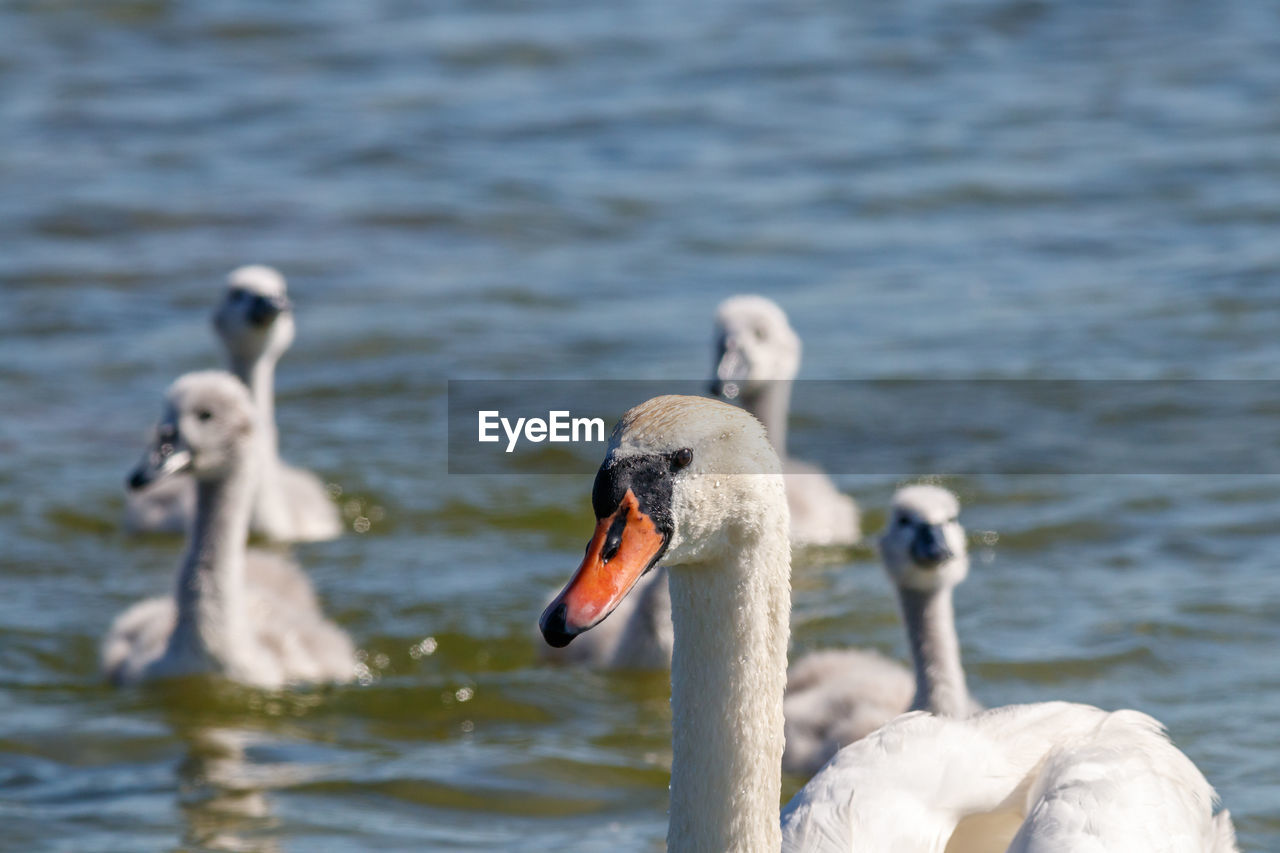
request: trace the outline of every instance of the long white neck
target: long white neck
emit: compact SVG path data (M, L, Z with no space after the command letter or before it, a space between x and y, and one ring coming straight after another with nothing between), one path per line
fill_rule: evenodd
M245 646L248 637L245 595L245 552L254 482L252 467L240 462L226 478L215 481L197 480L195 517L176 588L177 619L170 641L170 652L202 659L224 669L234 670L249 654Z
M239 357L233 354L230 358L231 371L249 388L254 402L257 434L256 444L258 474L258 486L253 498L252 518L255 529L275 538L284 538L289 527L287 515L287 502L282 490L281 465L278 448L278 434L274 413L274 374L277 358L266 353L252 359Z
M737 539L738 552L721 562L671 566L669 579L674 635L672 670L673 750L668 850L674 853L709 851L777 851L780 846L778 807L781 784L780 762L783 749L783 708L790 609L790 558L785 509L773 519Z
M743 398L743 407L758 419L765 426L770 443L780 459L786 460L787 423L792 386L792 380L773 380L762 383L762 389Z
M947 586L930 592L903 587L898 588L900 604L907 630L916 677L916 691L910 710L927 710L939 715L957 717L968 715L970 708L970 700L961 660L960 648L954 622L953 587Z
M233 354L230 358L230 371L240 379L250 390L259 423L259 437L265 447L269 447L273 456L278 455L278 440L274 410L274 375L277 359L267 354L263 354L256 358L239 357Z

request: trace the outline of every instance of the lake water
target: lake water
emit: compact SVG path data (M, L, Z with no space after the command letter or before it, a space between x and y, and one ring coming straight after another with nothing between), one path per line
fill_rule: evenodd
M445 380L449 378L699 379L709 370L711 313L721 297L747 290L775 296L805 339L805 378L1276 378L1280 354L1280 13L1268 2L806 2L623 0L305 3L67 0L0 7L0 824L0 848L17 851L554 849L648 851L662 848L670 726L666 679L557 670L540 664L534 624L543 601L574 569L591 526L588 479L446 475ZM974 570L956 599L971 688L988 705L1063 697L1153 713L1219 789L1249 850L1280 850L1280 476L1019 476L954 477L974 543ZM348 536L295 549L331 612L367 655L368 684L272 695L215 687L114 691L100 683L96 646L115 612L168 586L181 543L122 535L123 482L172 377L218 362L208 314L231 267L270 262L289 275L300 335L280 369L278 413L285 456L341 485ZM794 647L861 644L904 655L894 602L869 547L796 560ZM800 410L792 428L797 454L823 461L841 430ZM840 475L877 527L896 478ZM1136 415L1120 426L1139 439L1149 427Z

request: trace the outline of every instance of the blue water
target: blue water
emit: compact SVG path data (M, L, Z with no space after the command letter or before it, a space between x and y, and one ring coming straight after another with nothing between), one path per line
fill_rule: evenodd
M629 2L312 3L275 9L248 2L71 1L0 6L0 740L0 847L17 851L483 849L654 850L664 836L669 727L665 680L551 670L538 662L533 622L547 594L569 576L591 527L586 480L446 476L443 421L447 378L701 378L709 368L711 312L722 296L756 290L780 300L805 342L803 377L1275 378L1280 361L1280 12L1270 3L913 2L909 3ZM1224 796L1248 850L1279 848L1279 480L1275 477L967 477L953 481L978 555L956 604L972 689L987 705L1061 697L1157 715ZM99 683L95 646L115 612L168 584L181 543L121 535L122 482L171 378L218 361L208 317L227 270L246 262L272 263L288 274L300 333L278 376L283 453L342 486L346 517L372 519L369 532L296 549L331 612L367 654L371 684L273 697L243 692L110 691ZM800 561L795 570L795 647L865 644L903 655L892 597L869 549ZM877 525L895 480L840 476ZM839 430L806 428L802 410L791 435L797 452L821 461Z

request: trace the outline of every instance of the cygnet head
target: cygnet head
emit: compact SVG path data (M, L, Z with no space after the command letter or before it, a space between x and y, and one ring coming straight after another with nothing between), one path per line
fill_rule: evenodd
M762 296L738 295L723 301L716 312L714 350L715 367L711 385L711 393L731 400L740 396L749 397L763 389L764 383L773 380L792 380L799 371L801 344L782 309L773 301Z
M760 422L744 410L708 398L661 395L629 410L615 427L604 462L596 475L591 498L597 524L580 567L563 591L547 606L539 623L545 639L552 646L561 647L608 616L643 576L661 560L670 566L718 557L769 530L785 541L789 519L778 459Z
M928 591L958 584L967 576L969 566L965 531L958 520L959 502L953 493L941 487L921 484L901 488L894 494L885 527L879 539L879 547L884 566L894 583L900 587Z
M276 270L268 266L252 265L238 268L229 274L225 296L213 314L214 327L233 360L251 363L264 356L279 358L294 341L295 326L283 276Z
M203 371L185 374L174 382L167 391L163 416L156 428L153 443L128 479L130 489L140 489L157 480L189 470L197 479L215 480L223 477L232 466L247 458L252 451L254 412L247 388L232 374L221 371Z

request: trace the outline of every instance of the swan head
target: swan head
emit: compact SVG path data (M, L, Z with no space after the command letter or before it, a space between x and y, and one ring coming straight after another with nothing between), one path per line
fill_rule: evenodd
M238 267L229 274L224 298L215 310L213 320L215 330L233 359L251 362L263 356L279 358L294 341L295 327L284 277L275 268L259 265Z
M769 380L792 380L799 371L801 353L801 343L783 311L775 302L762 296L738 295L725 300L717 309L715 321L715 366L711 384L711 393L728 399L747 398L759 393Z
M965 530L958 521L959 503L953 492L938 486L921 484L901 488L894 494L885 528L879 537L879 550L886 570L895 584L902 588L930 591L958 584L967 576L969 566Z
M760 422L744 410L709 398L661 395L629 410L616 425L592 490L592 506L598 522L579 568L561 593L547 606L539 623L547 643L559 648L606 618L644 575L661 560L668 565L708 561L732 551L768 529L786 541L789 519L778 459Z
M164 413L155 430L152 444L128 479L130 489L140 489L157 480L189 470L197 479L217 479L251 452L254 423L254 410L247 388L233 375L220 371L202 371L185 374L174 382L166 392Z

